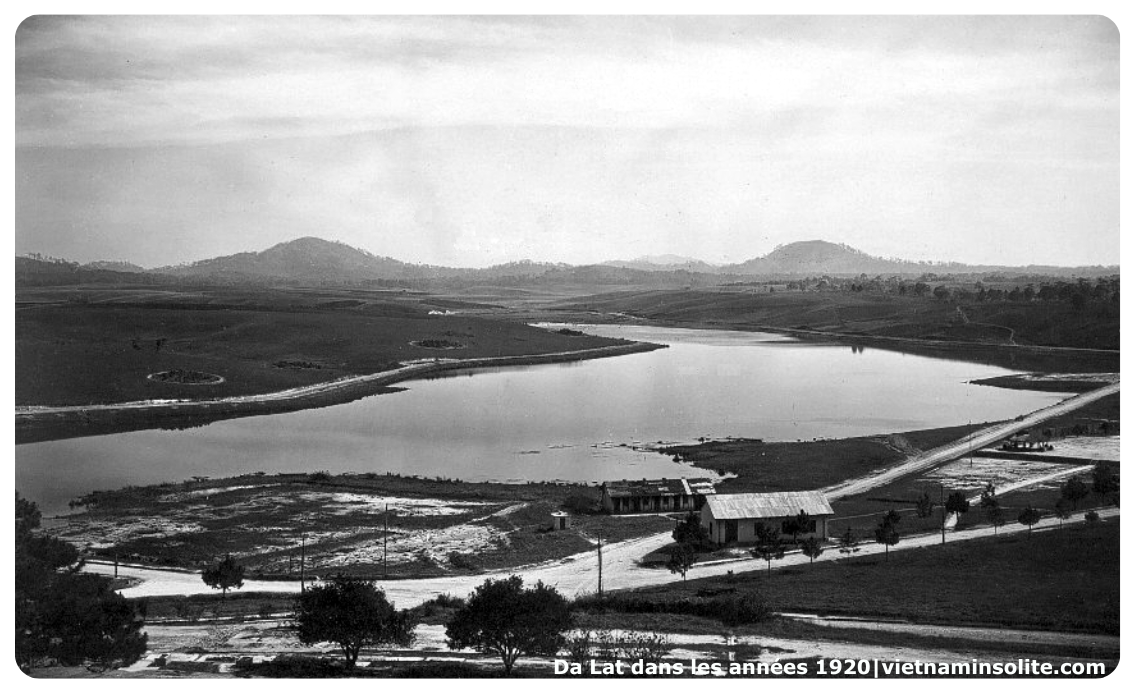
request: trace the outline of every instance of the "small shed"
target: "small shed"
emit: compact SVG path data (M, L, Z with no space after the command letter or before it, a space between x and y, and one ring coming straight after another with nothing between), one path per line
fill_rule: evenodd
M823 492L813 491L797 492L752 493L744 494L721 494L709 497L701 512L702 524L707 531L711 540L718 545L737 543L751 543L757 541L757 531L761 525L780 531L783 538L790 539L790 535L783 532L783 521L797 517L802 510L809 518L808 530L799 533L798 538L816 537L820 539L827 539L827 520L834 512Z
M565 530L570 527L570 514L563 511L556 511L551 513L553 523L552 524L552 529L556 531Z

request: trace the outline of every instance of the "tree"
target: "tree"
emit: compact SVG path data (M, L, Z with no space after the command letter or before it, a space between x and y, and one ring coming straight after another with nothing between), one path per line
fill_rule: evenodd
M224 599L229 589L240 589L244 582L244 566L237 564L228 553L225 558L215 566L206 568L202 572L202 581L214 589L221 589Z
M1118 475L1114 474L1108 464L1104 462L1099 462L1094 469L1092 484L1092 490L1100 499L1102 504L1106 498L1117 493L1120 488L1119 479Z
M861 550L857 545L857 540L849 525L847 530L839 539L839 552L847 557Z
M709 540L700 518L697 514L690 512L681 522L676 525L673 531L672 536L675 542L679 544L686 544L691 545L694 549L706 547Z
M779 534L775 529L763 524L758 523L756 527L757 542L752 551L753 556L766 560L769 574L772 559L779 560L785 556L785 549Z
M678 543L671 549L669 558L666 564L671 573L678 573L682 576L683 582L686 580L687 571L694 565L696 557L696 553L692 545L685 543Z
M362 647L389 644L405 646L412 643L415 619L407 610L397 611L381 589L372 581L340 574L327 582L305 588L295 603L295 627L299 640L306 645L327 642L339 645L346 661L346 669L354 668Z
M996 495L992 493L984 494L980 502L985 511L988 522L993 525L995 536L999 526L1003 524L1005 519L1005 514L1004 510L996 499Z
M1073 507L1071 502L1063 497L1057 499L1054 507L1057 517L1063 526L1064 521L1071 517Z
M922 518L927 518L933 514L934 506L930 496L925 490L915 503L917 517Z
M1088 524L1092 525L1097 523L1100 521L1100 517L1096 510L1089 510L1085 515L1085 519Z
M505 579L488 579L471 594L465 606L459 609L448 624L446 630L449 648L456 649L468 647L500 656L508 677L518 657L522 655L555 655L564 643L563 633L573 627L573 616L568 601L553 588L539 581L534 587L524 589L522 577L513 575Z
M1037 524L1041 519L1042 515L1040 511L1028 505L1018 516L1017 521L1021 524L1027 526L1029 534L1031 534L1032 526Z
M885 514L878 525L875 530L875 538L876 542L884 545L886 559L889 560L889 547L898 543L900 539L900 535L897 530L897 525L901 519L898 513L892 509Z
M959 520L970 510L970 502L962 491L954 491L948 497L945 504L945 508L947 512L954 513Z
M1074 510L1079 507L1079 502L1088 495L1088 489L1084 482L1076 477L1071 477L1062 488L1061 493L1062 497L1071 503Z
M78 573L82 564L74 547L60 540L35 533L42 517L36 505L16 493L15 526L15 657L20 668L26 672L41 664L52 663L68 666L83 665L111 668L132 664L146 652L147 636L140 631L145 619L146 605L144 601L127 600L110 588L113 582L107 577Z
M798 543L798 536L809 531L812 526L812 521L805 511L801 509L797 516L785 518L781 526L782 532L786 535L791 535L793 545Z
M818 538L814 536L808 538L801 543L801 550L804 555L809 557L809 563L814 563L814 559L822 555L824 550Z

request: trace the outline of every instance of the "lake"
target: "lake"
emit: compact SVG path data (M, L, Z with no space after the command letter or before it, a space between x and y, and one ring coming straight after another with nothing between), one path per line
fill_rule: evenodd
M612 325L571 327L597 334L667 344L669 349L582 362L493 369L402 383L408 390L318 409L221 421L182 431L153 430L16 446L16 488L48 513L66 512L68 500L93 490L259 471L391 472L482 481L558 480L596 482L607 479L705 475L702 471L641 447L647 444L731 437L795 440L850 437L1007 419L1061 400L1065 394L1010 390L969 384L969 380L1014 373L1001 368L877 349L804 342L776 334Z

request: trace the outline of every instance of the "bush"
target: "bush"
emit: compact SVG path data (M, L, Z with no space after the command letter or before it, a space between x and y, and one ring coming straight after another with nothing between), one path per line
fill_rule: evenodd
M457 551L453 551L448 554L448 563L454 568L462 570L474 571L480 568L475 559L474 555L470 554L461 553Z
M591 514L596 513L600 511L600 505L599 500L589 495L583 494L572 494L563 501L562 505L562 509L570 513L578 515Z
M737 626L761 621L771 616L771 607L765 599L753 592L738 592L734 587L711 594L680 598L661 597L622 593L600 596L593 595L581 597L574 601L574 609L595 612L644 613L656 614L667 613L679 614L716 619L729 626Z

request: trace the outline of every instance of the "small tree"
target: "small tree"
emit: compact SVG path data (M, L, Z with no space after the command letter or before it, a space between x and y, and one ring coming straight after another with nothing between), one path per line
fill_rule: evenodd
M412 642L415 619L407 610L397 611L385 594L373 581L346 576L342 574L325 583L306 588L296 602L295 626L299 640L307 645L323 642L335 643L340 646L348 669L354 669L361 647L388 644L407 646Z
M221 589L224 599L229 589L240 589L244 582L244 566L237 564L228 553L225 558L215 566L206 568L202 572L202 581L214 589Z
M817 537L813 536L808 538L801 543L801 550L804 555L809 557L809 563L814 563L814 559L822 555L824 549Z
M1005 523L1005 512L998 502L995 495L991 494L982 497L981 504L985 511L988 522L993 525L995 536L999 526Z
M900 535L897 530L897 525L900 519L899 515L893 509L885 514L878 525L875 530L875 538L876 542L884 545L885 554L886 560L889 560L889 547L897 544L900 540Z
M1070 518L1073 510L1072 503L1064 497L1057 498L1054 508L1058 519L1063 526L1065 520Z
M962 491L954 491L948 497L945 504L945 508L947 512L955 514L956 518L960 519L969 511L971 506L969 501Z
M1092 484L1092 490L1100 499L1101 503L1104 503L1105 499L1117 493L1120 488L1119 479L1118 475L1114 474L1108 464L1104 462L1099 462L1094 469Z
M679 573L682 577L684 583L686 580L687 571L694 565L696 557L696 553L692 545L685 543L675 544L671 550L666 566L672 573Z
M769 574L772 559L778 560L783 558L785 554L785 549L779 534L775 529L763 524L758 524L756 528L757 541L752 551L753 556L766 560Z
M693 549L705 547L708 544L709 540L699 515L690 512L684 519L676 525L673 531L672 536L675 542L679 544L689 544Z
M791 535L793 545L798 543L798 536L810 530L812 522L810 518L802 508L796 516L785 518L781 527L783 534L787 535Z
M1097 523L1100 521L1100 517L1096 510L1089 510L1085 515L1085 519L1088 524L1092 525Z
M457 611L447 626L446 633L449 647L455 649L470 647L499 656L503 662L506 674L510 675L515 662L520 655L555 655L564 643L563 633L573 627L573 616L568 601L553 588L539 582L532 588L524 589L522 577L513 575L505 579L488 579L471 594L465 606Z
M1084 482L1076 477L1072 477L1066 482L1061 491L1061 495L1072 504L1072 507L1075 511L1079 506L1080 501L1088 495L1088 489Z
M925 490L915 502L916 512L917 517L921 518L925 518L929 517L933 514L934 506L932 499Z
M857 545L857 540L849 525L846 531L839 539L839 552L846 556L850 556L861 550Z
M1029 534L1031 534L1032 528L1035 525L1040 521L1042 516L1041 512L1031 506L1027 506L1018 516L1017 521L1021 524L1027 526Z

